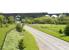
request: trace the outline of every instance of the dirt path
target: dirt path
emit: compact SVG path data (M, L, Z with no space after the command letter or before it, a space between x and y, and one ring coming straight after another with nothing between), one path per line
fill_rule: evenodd
M69 43L64 41L52 36L45 33L37 30L33 28L26 25L25 27L24 25L24 29L25 29L31 33L32 33L36 40L37 45L38 43L39 50L69 50Z
M3 48L3 50L19 50L17 49L18 43L18 41L24 36L19 35L21 34L15 30L13 30L9 33L8 34L5 41Z

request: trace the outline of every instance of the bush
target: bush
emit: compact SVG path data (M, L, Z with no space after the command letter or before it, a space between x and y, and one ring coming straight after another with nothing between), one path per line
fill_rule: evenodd
M18 32L22 32L22 27L20 23L19 23L16 25L16 29Z
M69 36L69 25L67 25L64 30L64 34L67 36Z
M60 28L59 33L63 34L61 33L63 33L61 29Z
M23 50L25 48L23 43L23 39L22 38L19 42L18 46L19 50Z

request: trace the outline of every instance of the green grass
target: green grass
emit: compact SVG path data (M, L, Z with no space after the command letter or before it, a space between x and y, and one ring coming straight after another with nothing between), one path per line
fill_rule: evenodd
M18 50L18 44L19 40L23 37L19 35L22 33L15 31L17 30L14 30L10 31L6 38L3 48L3 50Z
M66 41L69 42L69 36L65 36L65 35L59 33L59 31L61 28L63 32L66 25L60 25L48 24L34 24L36 25L32 25L32 27L44 32L51 35L61 39Z
M36 43L34 38L29 32L25 31L24 34L24 44L26 48L23 50L39 50Z
M7 31L8 31L16 26L13 24L11 25L10 23L8 27L3 26L2 29L0 26L0 48L2 44Z
M38 48L34 38L29 32L25 31L21 32L17 32L16 30L12 30L12 32L11 30L7 36L6 40L3 47L3 50L19 50L18 47L18 43L19 45L18 41L19 43L20 39L23 39L23 44L25 47L25 49L23 50L38 50ZM7 45L7 46L6 47L6 45Z
M40 27L51 30L58 31L61 29L64 30L65 26L66 25L60 25L48 24L43 24L45 25L40 25Z

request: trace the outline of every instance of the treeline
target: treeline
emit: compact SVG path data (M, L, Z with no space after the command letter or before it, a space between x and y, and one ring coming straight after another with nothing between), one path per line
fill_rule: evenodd
M69 16L62 16L58 17L60 16L56 17L45 16L41 16L41 17L34 18L32 17L28 17L22 18L20 17L21 20L20 20L23 24L23 22L31 24L69 24ZM6 24L9 23L11 24L15 22L16 20L14 16L4 17L6 16L0 15L0 25L2 28L3 24L4 24L8 25Z
M3 25L9 26L7 25L10 24L14 23L14 21L15 21L13 16L6 17L2 15L0 15L0 27L3 27Z
M43 16L42 17L32 18L27 18L25 19L27 23L32 24L38 24L36 23L41 24L69 24L69 16L65 16L55 17Z

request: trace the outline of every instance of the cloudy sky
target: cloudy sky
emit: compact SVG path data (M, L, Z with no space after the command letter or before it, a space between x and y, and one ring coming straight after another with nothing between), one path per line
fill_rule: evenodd
M0 0L0 12L5 13L26 13L39 12L45 12L52 13L56 13L69 12L69 0Z

